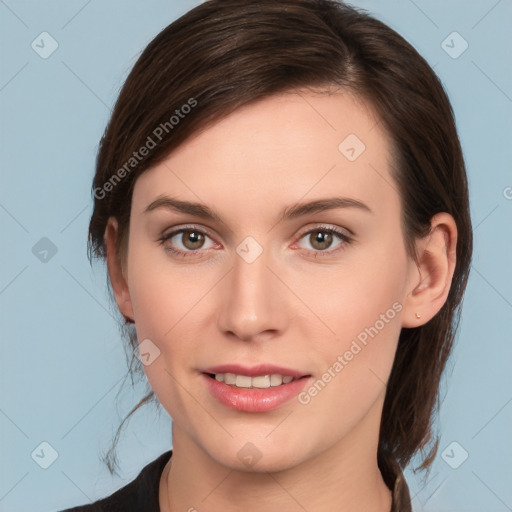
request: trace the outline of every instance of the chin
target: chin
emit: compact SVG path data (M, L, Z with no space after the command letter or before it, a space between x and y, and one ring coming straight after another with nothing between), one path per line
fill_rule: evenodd
M304 452L296 445L282 446L262 442L254 441L247 441L241 442L237 439L233 439L228 445L224 444L221 449L217 446L211 450L207 450L210 456L219 464L231 470L244 472L259 473L277 472L287 470L296 466L303 462Z

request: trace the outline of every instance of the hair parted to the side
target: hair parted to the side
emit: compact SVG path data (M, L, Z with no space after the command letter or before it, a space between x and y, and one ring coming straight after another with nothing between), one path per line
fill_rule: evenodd
M188 12L163 30L145 49L125 81L100 144L93 186L94 208L89 227L89 257L105 258L104 232L108 218L113 215L119 221L118 258L122 261L126 254L132 191L137 177L163 159L189 137L242 106L279 92L338 88L357 96L374 109L392 141L394 158L392 173L401 197L403 233L410 256L414 257L413 240L428 233L430 220L436 213L447 212L454 217L458 232L455 271L447 301L437 315L423 326L402 330L392 371L388 382L380 431L378 462L382 470L393 460L405 467L417 451L424 456L420 469L429 468L437 449L437 440L433 433L433 418L439 407L439 383L453 344L472 255L472 235L465 165L450 103L440 81L427 63L410 44L389 27L363 11L333 0L209 0ZM135 329L127 324L130 355L137 345ZM131 160L140 147L150 147L144 157ZM134 409L153 398L149 393Z

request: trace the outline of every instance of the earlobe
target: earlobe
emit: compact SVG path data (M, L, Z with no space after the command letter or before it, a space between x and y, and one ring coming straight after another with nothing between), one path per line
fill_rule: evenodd
M121 313L129 323L134 323L134 318L128 286L123 270L122 265L117 256L118 230L118 221L113 217L109 217L104 235L104 241L106 249L106 260L108 272L113 292L118 306Z
M450 290L456 262L457 231L456 224L452 216L447 213L439 213L432 218L430 232L425 238L418 240L416 245L417 253L417 259L416 264L411 273L410 284L410 290L406 298L402 316L402 327L417 327L423 325L436 315L445 303Z

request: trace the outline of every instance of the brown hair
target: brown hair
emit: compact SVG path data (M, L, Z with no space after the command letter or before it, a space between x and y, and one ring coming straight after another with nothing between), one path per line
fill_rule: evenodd
M457 261L447 301L435 317L421 327L402 329L393 368L388 382L380 431L378 462L382 469L393 459L405 467L418 449L425 456L420 468L428 468L437 452L437 437L432 444L432 420L439 405L439 382L454 341L472 253L472 235L465 167L451 106L440 80L419 53L396 32L363 11L333 0L209 0L176 20L153 39L141 55L123 86L100 144L93 186L94 206L89 232L89 257L105 257L104 235L107 219L113 215L119 222L118 257L123 259L126 249L132 190L137 177L163 159L189 137L242 106L276 93L299 89L339 87L356 95L372 106L392 139L394 159L392 173L402 200L404 238L410 255L414 257L414 240L427 234L432 216L445 211L454 217L458 230ZM155 398L151 391L137 405L119 427L115 443L125 420L143 404ZM138 342L132 325L128 331L132 351Z

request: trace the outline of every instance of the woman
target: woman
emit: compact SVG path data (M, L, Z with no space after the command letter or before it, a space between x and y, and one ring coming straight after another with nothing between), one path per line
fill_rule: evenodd
M70 510L217 511L221 510L410 512L410 495L401 470L419 450L428 468L437 446L431 442L431 420L437 401L439 380L450 353L471 258L472 240L465 167L449 100L430 66L404 39L384 24L342 3L325 0L209 0L189 12L163 30L146 48L125 82L100 145L93 188L94 205L89 234L91 255L106 259L112 291L129 330L129 338L153 391L142 403L156 397L172 418L173 448L144 468L134 481L99 502Z

